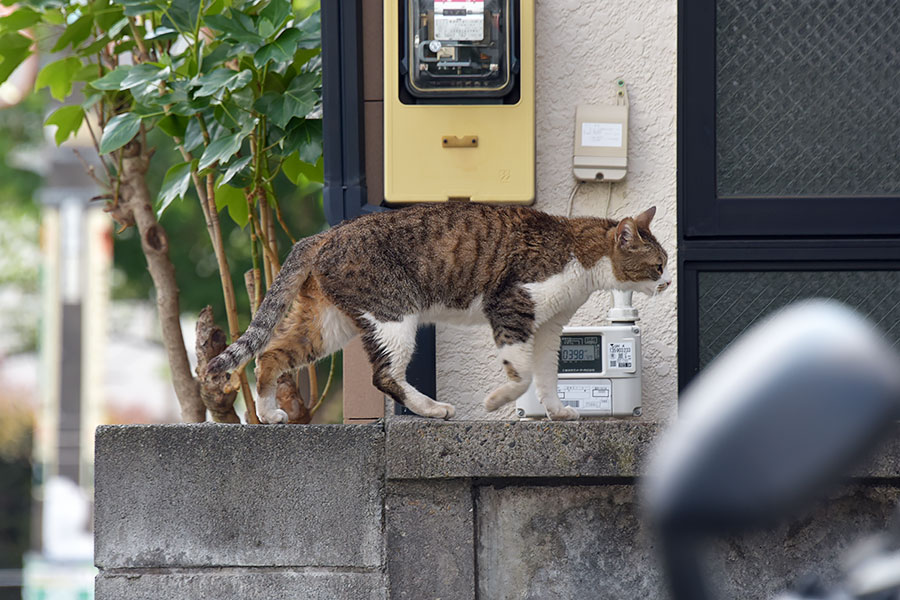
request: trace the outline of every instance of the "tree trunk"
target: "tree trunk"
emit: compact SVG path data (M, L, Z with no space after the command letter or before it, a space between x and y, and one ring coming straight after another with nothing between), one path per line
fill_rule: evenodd
M225 373L220 373L213 375L206 373L206 366L210 360L224 351L227 345L224 331L215 324L212 308L207 305L200 313L196 327L196 350L198 362L197 367L201 399L215 422L226 423L241 423L233 405L237 394L236 390L225 391L230 377Z
M169 258L167 234L157 221L146 182L146 176L149 165L149 157L143 153L139 141L135 140L124 147L118 205L109 205L107 209L116 221L124 225L135 224L140 235L142 249L154 284L163 342L167 353L174 388L181 410L181 417L184 422L203 422L206 418L206 411L201 399L198 383L192 376L180 325L179 295L174 267Z

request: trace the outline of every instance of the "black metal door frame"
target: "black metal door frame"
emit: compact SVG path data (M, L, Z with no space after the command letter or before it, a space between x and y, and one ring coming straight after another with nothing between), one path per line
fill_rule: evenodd
M321 7L322 36L324 173L323 206L329 225L335 226L342 221L355 218L367 213L390 210L384 206L369 204L365 171L365 141L364 130L362 2L358 0L325 0ZM435 329L431 326L421 328L417 334L417 348L407 372L408 381L421 392L433 398L436 394Z
M699 370L699 273L707 271L783 271L900 270L900 197L871 196L850 198L837 196L803 197L718 197L716 181L716 0L679 0L677 191L679 289L678 328L679 390L686 386ZM852 206L854 214L869 214L871 218L846 219L847 206Z

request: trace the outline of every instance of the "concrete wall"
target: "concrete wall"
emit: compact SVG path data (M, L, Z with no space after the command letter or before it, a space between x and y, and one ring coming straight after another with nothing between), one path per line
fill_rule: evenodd
M380 424L348 426L281 426L199 425L102 427L97 432L95 490L96 600L218 600L224 598L338 600L529 600L598 598L619 600L667 598L655 553L656 541L641 516L636 483L660 426L652 423L606 421L575 423L441 422L399 416ZM711 547L709 567L726 591L721 597L763 600L808 572L835 581L842 554L861 536L887 528L900 496L900 435L856 479L803 517L750 536L721 541Z
M577 0L536 0L536 53L537 209L565 215L567 199L573 186L572 157L576 104L613 101L613 80L620 76L627 80L631 105L630 120L629 174L624 182L613 185L608 216L618 218L634 215L654 204L658 211L651 229L669 253L669 266L674 273L676 245L676 95L677 3L673 0L635 0L627 2L584 2ZM437 338L438 398L452 398L457 407L457 419L510 419L513 406L489 415L480 404L492 388L503 382L505 377L487 328L467 329L441 325ZM665 420L675 413L677 382L676 349L676 291L674 287L657 298L638 297L636 303L643 321L644 361L644 419ZM585 184L575 201L574 215L604 216L607 193L607 184ZM595 294L573 318L571 325L596 324L604 320L609 304L608 294Z

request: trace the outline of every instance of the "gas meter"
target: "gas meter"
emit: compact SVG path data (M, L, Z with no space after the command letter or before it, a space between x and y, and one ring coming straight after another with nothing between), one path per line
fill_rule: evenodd
M534 0L385 0L384 113L385 201L396 204L456 200L460 201L530 203L534 200Z
M563 406L575 408L581 417L620 416L639 416L641 412L641 330L636 324L637 312L631 305L632 292L613 291L614 304L609 313L610 325L564 328L558 356L558 369L557 394ZM526 393L516 401L516 415L524 420L546 417L546 410L537 397L533 383Z

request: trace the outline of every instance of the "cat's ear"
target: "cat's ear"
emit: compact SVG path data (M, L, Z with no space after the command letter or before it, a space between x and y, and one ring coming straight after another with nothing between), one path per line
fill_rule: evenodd
M642 229L648 229L651 221L656 213L656 208L657 207L653 206L640 214L634 218L634 220L637 226Z
M629 217L622 220L618 225L616 231L616 244L624 249L632 245L639 237L634 219Z

